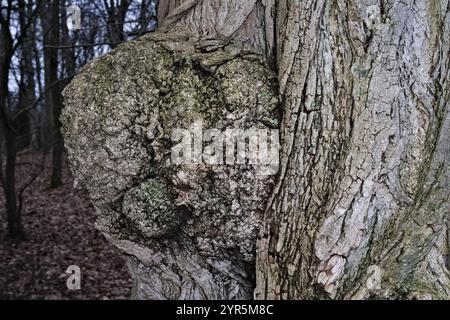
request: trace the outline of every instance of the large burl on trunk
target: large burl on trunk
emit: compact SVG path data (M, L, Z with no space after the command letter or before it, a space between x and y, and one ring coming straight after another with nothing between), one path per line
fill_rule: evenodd
M64 93L66 107L63 114L64 131L66 143L76 182L88 190L98 212L97 227L117 246L129 254L129 264L134 280L134 298L146 299L248 299L252 297L254 288L255 245L265 201L270 192L273 178L263 172L259 165L243 164L237 166L198 164L189 164L174 158L172 151L179 147L177 134L198 135L191 141L202 149L202 131L212 128L217 136L231 128L267 130L278 128L278 112L274 77L257 56L245 55L219 65L214 72L206 70L199 64L213 55L207 54L198 56L188 52L178 53L168 49L152 35L128 43L84 68Z
M450 5L448 0L382 1L268 0L172 0L159 2L159 31L126 44L86 67L65 92L66 108L63 115L66 144L77 181L88 189L99 213L98 226L112 241L130 256L130 267L135 280L135 298L263 298L285 299L450 298L449 248L450 128ZM222 130L233 127L268 129L280 128L280 166L277 176L258 175L259 168L251 165L227 166L213 169L202 165L195 167L170 162L170 132L177 128L187 128L201 120L204 127Z

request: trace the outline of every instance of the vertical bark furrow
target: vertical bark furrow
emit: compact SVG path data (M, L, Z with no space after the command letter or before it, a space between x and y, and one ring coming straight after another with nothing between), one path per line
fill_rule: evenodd
M448 129L444 124L448 116L448 84L435 71L437 65L445 75L448 71L446 57L449 45L445 32L448 27L448 6L437 7L433 2L421 1L410 3L384 1L382 6L371 1L350 2L346 6L318 1L302 3L296 16L296 1L290 1L286 28L281 33L299 30L298 42L281 42L280 74L279 79L285 113L281 131L283 144L281 175L266 214L266 222L259 242L256 297L261 298L368 297L372 295L390 297L400 294L398 288L408 279L419 263L424 261L443 232L448 210L448 186L446 182L449 153L444 146ZM375 267L383 272L381 288L367 288L366 284ZM441 91L436 91L436 81L440 82ZM436 60L436 49L440 56Z

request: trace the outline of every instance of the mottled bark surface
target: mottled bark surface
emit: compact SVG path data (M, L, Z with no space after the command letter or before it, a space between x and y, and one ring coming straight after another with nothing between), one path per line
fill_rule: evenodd
M278 13L279 23L279 84L284 113L282 125L282 164L279 181L267 209L265 223L258 246L256 298L306 298L450 298L450 284L448 260L449 174L449 86L450 10L448 1L422 1L410 2L394 1L353 1L344 3L329 1L281 1ZM381 283L373 287L370 279L376 269L381 275Z
M265 202L273 185L273 176L260 174L260 166L248 164L234 166L178 163L173 161L171 152L177 143L173 136L175 130L186 129L193 133L192 126L203 125L203 130L214 129L219 133L231 128L245 128L273 129L279 127L279 114L274 76L262 63L258 57L245 55L218 66L214 72L205 71L198 63L211 55L179 54L167 49L162 42L153 40L158 36L151 35L121 46L111 54L101 58L84 68L64 92L66 107L63 114L64 132L69 157L77 184L87 189L98 211L97 226L111 241L129 256L129 266L135 282L133 297L139 299L250 299L254 289L255 244Z
M449 97L450 4L447 0L403 2L399 1L251 0L170 0L159 2L159 32L123 46L86 68L65 93L67 106L64 116L66 141L76 178L89 190L99 210L99 226L112 241L130 255L130 266L136 282L135 298L251 298L256 281L255 298L293 299L448 298L450 294L449 251L450 172ZM165 136L172 129L200 120L216 127L256 125L265 128L276 128L276 91L283 114L281 124L281 165L278 179L273 187L273 178L258 179L253 168L227 169L211 176L207 168L188 168L167 166L169 147ZM272 82L270 69L278 73L277 90ZM266 68L252 53L265 57Z

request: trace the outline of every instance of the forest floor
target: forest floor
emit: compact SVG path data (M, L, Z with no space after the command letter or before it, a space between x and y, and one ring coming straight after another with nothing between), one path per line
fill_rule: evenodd
M117 248L113 247L94 227L95 211L86 193L73 189L73 181L66 161L63 165L63 186L56 189L50 189L51 159L49 155L43 159L42 155L26 153L20 155L17 160L17 189L21 188L37 173L37 177L24 193L23 224L29 238L28 241L16 244L5 241L6 229L6 211L3 191L0 187L0 299L128 299L131 294L131 280L127 270L125 260ZM66 271L70 265L79 265L81 272L81 290L69 290L66 283L69 275Z

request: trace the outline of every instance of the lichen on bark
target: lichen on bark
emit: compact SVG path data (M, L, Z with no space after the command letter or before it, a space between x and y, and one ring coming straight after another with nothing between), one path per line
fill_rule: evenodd
M284 113L280 131L282 141L280 177L268 204L258 247L256 298L305 299L315 298L334 299L403 298L417 296L449 299L450 273L444 262L448 253L448 238L450 159L448 135L450 85L449 81L450 13L449 0L404 2L395 0L338 2L318 0L284 1L278 12L278 47L280 99ZM380 271L377 286L368 285L375 269Z
M250 299L254 289L255 244L264 204L273 183L273 176L259 175L257 166L250 164L213 166L205 164L172 163L171 158L172 132L177 129L191 129L197 123L220 132L233 128L255 128L267 130L278 128L279 114L275 77L258 56L242 54L231 58L224 52L204 53L174 51L157 33L122 45L109 54L87 65L64 91L65 103L62 119L66 146L76 182L79 186L87 189L97 210L97 226L109 239L129 256L129 266L134 279L133 297L140 299ZM205 68L204 61L215 61L214 67Z
M85 185L99 210L98 225L113 242L133 256L130 266L137 282L135 296L142 298L209 298L250 297L253 286L252 273L256 274L255 298L289 299L448 298L450 294L449 240L450 184L449 114L450 84L449 80L450 8L448 0L403 2L394 0L337 2L320 0L210 0L169 0L159 2L160 33L149 35L128 44L87 67L66 91L67 108L64 114L67 145L77 181ZM213 175L204 167L167 166L168 132L173 127L185 128L197 120L222 130L230 125L280 128L281 150L278 178L269 197L273 178L257 179L252 168L216 170ZM176 239L164 236L155 242L136 230L124 213L122 203L148 179L157 179L187 212L178 216L189 217L169 230L181 230ZM258 222L262 224L257 243L257 258L255 264L253 249ZM258 58L257 53L277 71L276 79ZM280 123L276 111L276 96L283 112ZM268 198L263 218L260 213Z

